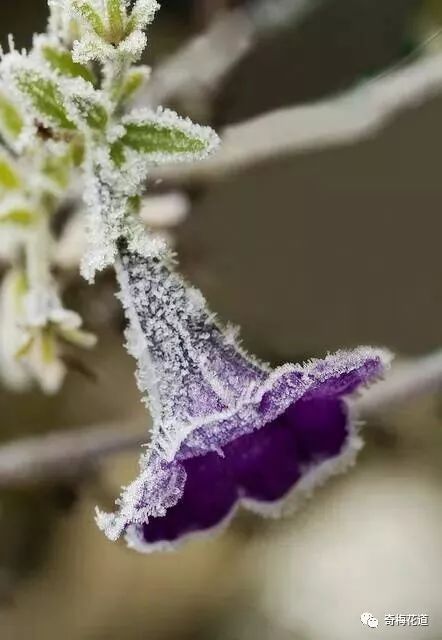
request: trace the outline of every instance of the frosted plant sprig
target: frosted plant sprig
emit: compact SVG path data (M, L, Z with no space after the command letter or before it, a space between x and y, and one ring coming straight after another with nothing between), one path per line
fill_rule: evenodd
M0 132L33 175L27 188L15 184L14 163L8 159L8 170L3 170L3 183L10 194L4 200L3 218L9 225L27 227L19 241L26 251L25 276L17 269L5 283L5 321L21 344L19 355L26 358L27 367L47 391L57 389L63 374L57 352L60 338L90 347L94 339L82 331L80 317L63 308L51 270L54 240L49 222L76 178L83 180L88 244L81 265L81 273L91 282L99 270L115 265L128 324L127 348L137 361L137 382L153 418L152 440L141 462L140 476L123 491L114 514L97 513L97 523L112 541L124 534L130 546L143 551L173 546L190 535L207 533L226 524L240 504L263 514L274 514L294 504L317 485L352 462L361 443L346 397L384 373L391 356L381 349L360 348L301 365L288 364L273 370L241 349L235 330L223 328L209 310L201 293L186 283L175 270L175 259L163 237L145 231L139 213L149 169L159 164L200 160L216 150L220 140L212 128L199 126L167 109L131 109L131 99L148 76L146 68L136 66L147 43L145 29L159 8L155 0L50 0L51 16L46 34L36 37L29 53L12 50L0 60L0 78L13 102L0 97ZM48 367L47 354L55 355Z
M78 20L81 30L81 36L74 42L73 49L74 60L84 63L96 60L102 63L125 64L138 61L146 47L147 41L145 29L152 21L160 5L154 0L136 0L131 9L129 3L122 0L106 0L105 2L93 0L65 0L64 5L67 11L73 18Z
M2 56L0 67L0 131L5 147L0 159L0 221L9 240L13 269L25 274L28 285L27 297L58 295L58 287L51 272L57 243L50 229L50 222L75 182L82 178L85 185L86 219L88 246L83 258L81 272L91 282L96 272L116 262L118 240L124 237L130 246L146 255L159 255L166 251L166 243L157 235L146 236L139 214L146 176L151 165L172 160L191 160L208 155L216 146L219 138L207 127L199 127L169 111L130 111L130 100L149 75L148 67L135 65L147 42L144 30L154 17L158 4L151 0L141 0L131 3L120 0L54 0L49 2L50 16L47 33L35 36L30 51L16 51L10 38L11 50ZM66 370L57 355L63 351L58 344L66 332L56 330L49 312L43 325L38 325L38 330L55 341L50 350L57 358L59 372L57 384L48 385L44 381L41 367L26 366L32 377L46 389L57 390ZM35 335L32 318L24 317L22 304L5 305L17 311L16 322L28 336L30 326ZM11 339L11 350L23 362L36 350L19 348ZM74 342L89 347L93 342L77 335ZM42 220L46 220L46 239L41 234ZM10 288L6 287L4 297L10 296ZM99 67L90 65L91 60L99 63ZM26 181L20 181L20 174L26 175ZM38 342L34 334L32 346Z
M50 228L50 221L71 183L71 172L75 164L75 145L62 139L58 141L40 138L37 131L44 123L35 124L18 104L10 99L12 93L7 97L5 91L0 98L0 130L10 149L5 146L0 150L0 229L3 239L2 245L7 247L11 266L1 286L0 326L0 377L4 383L16 389L24 389L36 382L46 394L58 391L66 374L66 366L63 359L64 344L68 342L88 348L95 344L95 338L81 329L82 321L80 317L64 309L59 296L57 283L51 271L52 256L55 243ZM13 51L10 58L17 57Z

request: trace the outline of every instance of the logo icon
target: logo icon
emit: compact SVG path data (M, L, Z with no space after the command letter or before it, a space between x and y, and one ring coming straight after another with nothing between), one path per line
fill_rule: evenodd
M377 628L379 623L378 619L368 612L363 612L365 613L362 613L360 618L363 625L372 628Z

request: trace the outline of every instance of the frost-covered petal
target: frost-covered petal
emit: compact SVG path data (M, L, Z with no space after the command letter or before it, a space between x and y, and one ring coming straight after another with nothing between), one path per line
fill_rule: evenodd
M209 453L177 463L186 471L186 480L181 499L162 516L149 518L144 524L129 525L125 536L130 546L146 552L158 549L171 548L191 535L207 534L226 525L240 505L264 515L279 515L284 507L289 512L318 485L334 474L347 468L353 461L361 443L343 400L318 398L311 400L300 400L280 416L262 428L234 440L217 453Z
M175 519L189 508L189 520L184 520L182 536L191 530L202 531L221 523L239 502L262 511L273 511L293 490L304 491L351 460L359 443L348 415L344 397L382 374L390 359L389 354L379 349L361 348L336 354L302 365L286 365L273 370L242 351L234 331L224 331L207 308L201 293L191 287L161 259L148 259L130 251L120 244L121 264L118 271L123 301L129 322L128 335L129 351L139 360L138 380L154 419L152 438L148 452L141 460L141 475L123 492L116 514L100 514L98 523L112 540L125 531L131 543L140 542L139 531L150 531L148 524L158 517L166 527L169 510ZM201 498L188 485L188 470L193 474L214 473L221 492L220 497L203 495L201 499L213 500L213 512L206 524L202 522L197 502ZM161 485L166 491L160 490L156 480L158 460L162 461ZM235 489L233 499L229 487L233 481ZM161 531L162 523L151 526Z

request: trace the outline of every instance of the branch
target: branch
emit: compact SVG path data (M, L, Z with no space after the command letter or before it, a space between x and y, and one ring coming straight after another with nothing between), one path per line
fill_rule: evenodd
M442 350L441 350L415 361L403 362L395 366L391 374L383 381L375 385L360 397L356 402L357 410L364 416L368 417L377 416L411 401L419 397L442 390Z
M147 429L142 430L139 425L129 433L115 425L86 428L58 433L50 433L46 435L22 439L0 446L0 487L13 485L18 486L32 482L57 478L73 477L87 469L93 468L99 459L108 455L140 447L148 438Z
M147 431L138 425L131 426L129 434L116 425L112 426L106 426L60 433L16 441L0 447L0 487L18 486L32 482L75 476L92 467L103 457L126 450L136 449L148 440ZM419 397L442 389L442 350L433 354L410 362L397 365L386 379L374 386L354 402L360 415L371 418Z
M237 170L246 168L279 156L352 143L371 136L383 127L396 115L402 111L414 107L442 91L442 54L426 57L398 71L393 71L366 84L336 97L315 103L278 110L243 123L226 128L222 135L223 144L220 151L210 159L193 165L176 165L156 170L150 175L154 179L161 179L174 184L197 183L218 179Z
M210 96L225 76L255 45L260 38L272 32L302 19L306 13L317 5L318 0L259 0L223 14L217 18L205 33L194 38L163 63L154 73L144 92L142 92L137 101L140 106L148 104L152 106L164 104L180 95L190 95Z

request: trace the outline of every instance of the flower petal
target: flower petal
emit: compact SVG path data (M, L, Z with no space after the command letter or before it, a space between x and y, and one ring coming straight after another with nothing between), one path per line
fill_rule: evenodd
M347 408L342 400L319 398L296 403L274 421L261 429L236 439L227 445L220 454L210 453L185 460L182 464L187 476L182 496L177 504L169 509L164 516L151 518L145 524L130 528L128 539L131 546L147 551L175 546L192 534L207 534L227 523L237 505L242 504L256 511L269 512L269 505L279 505L284 498L296 491L297 483L305 476L319 469L321 465L340 455L350 440L351 428L349 424Z
M229 514L234 506L238 496L237 490L224 458L215 453L209 453L204 456L188 459L183 463L187 476L184 492L179 502L173 507L169 509L164 517L150 519L148 523L141 527L141 532L144 543L149 544L174 542L183 537L193 533L210 530L221 523Z

